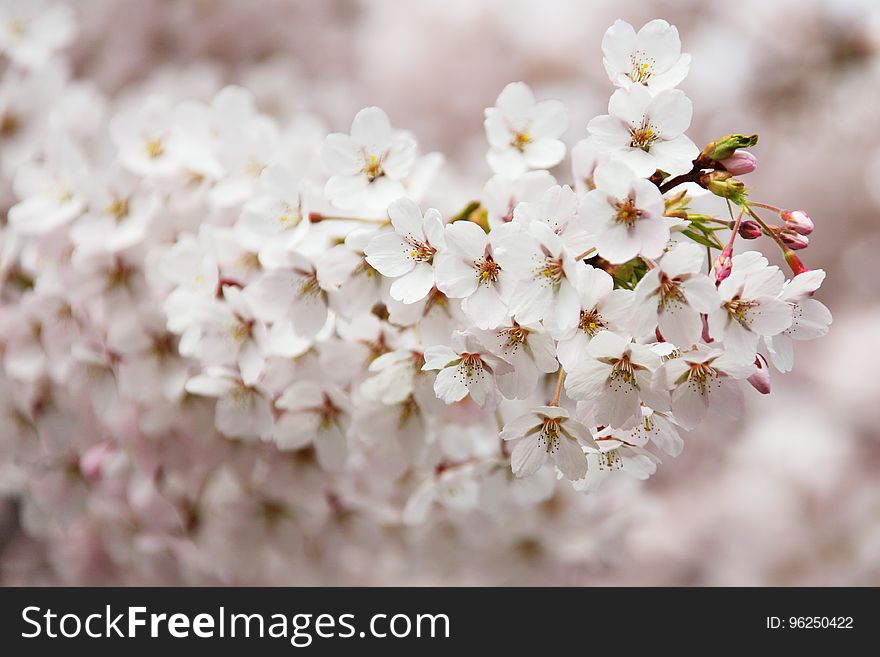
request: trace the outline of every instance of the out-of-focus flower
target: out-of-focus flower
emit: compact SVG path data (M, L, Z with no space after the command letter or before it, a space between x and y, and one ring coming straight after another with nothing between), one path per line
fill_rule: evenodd
M46 2L42 0L6 0L0 8L0 53L4 54L17 64L28 68L39 69L59 50L70 44L74 37L75 27L74 12L62 3Z
M405 180L412 173L417 157L417 144L411 135L402 131L392 129L388 116L379 107L369 107L360 111L352 122L350 134L334 133L327 136L323 145L322 154L324 162L333 175L328 181L325 191L330 201L340 208L383 211L391 201L405 195Z

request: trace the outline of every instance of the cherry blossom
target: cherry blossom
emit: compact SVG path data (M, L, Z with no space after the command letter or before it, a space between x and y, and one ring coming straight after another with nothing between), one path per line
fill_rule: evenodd
M595 448L586 450L588 466L586 476L580 480L573 483L575 489L584 492L596 492L608 477L617 472L621 472L636 479L645 480L655 473L660 462L659 458L647 450L626 442L622 433L609 427L595 433Z
M565 131L568 125L567 113L563 104L555 100L536 101L532 91L525 83L519 82L508 84L498 97L495 106L485 110L485 131L491 147L487 157L488 163L495 173L517 176L531 169L547 169L559 163L565 155L565 144L558 139Z
M584 196L580 204L579 213L586 226L595 236L597 250L602 257L615 264L625 262L638 255L653 258L659 257L669 240L669 225L664 216L664 201L657 187L643 178L639 178L628 166L619 162L610 162L597 168L594 176L595 188Z
M480 406L490 408L495 406L501 400L495 377L512 372L513 368L510 364L488 351L473 334L458 332L453 336L452 347L442 346L432 346L425 350L423 370L439 370L433 387L438 397L448 404L460 401L469 395Z
M68 45L74 37L74 11L61 3L51 3L40 0L7 0L0 8L0 51L18 64L28 68L39 69L53 56L56 51Z
M731 266L733 272L717 287L721 301L708 315L709 334L716 340L724 343L725 349L738 356L750 360L754 358L760 337L773 337L792 325L792 309L788 303L779 299L785 281L783 272L777 266L768 266L768 260L756 251L749 251L733 257Z
M508 305L515 281L512 274L502 268L495 258L496 246L507 231L501 227L497 227L487 235L483 229L469 221L458 221L445 227L445 241L448 249L436 255L436 266L437 288L449 297L462 299L462 309L478 328L487 329L501 324L508 313Z
M578 321L579 309L574 286L578 275L578 266L559 236L543 222L533 221L520 230L505 231L495 250L495 258L504 270L511 272L518 281L512 293L509 312L520 323L527 324L550 318L560 330L574 327Z
M736 380L747 378L754 372L754 364L749 361L743 361L721 350L701 346L694 350L682 353L679 357L671 359L664 363L659 377L665 380L665 386L672 391L671 404L676 421L686 428L692 428L702 421L710 407L724 412L731 418L738 416L743 406L743 394Z
M518 440L511 455L511 468L516 477L527 477L536 473L548 460L553 462L566 479L573 481L583 478L587 471L587 460L583 447L596 446L587 428L571 418L565 409L552 406L538 407L506 424L499 435L504 440Z
M580 306L580 313L577 326L557 335L557 356L563 367L570 370L587 357L587 349L593 337L602 331L625 332L633 299L632 291L619 289L615 290L613 279L603 270L588 266L579 270L576 291Z
M772 362L776 368L782 372L790 372L794 364L794 350L793 341L813 340L826 335L832 320L830 312L826 306L812 296L824 280L826 273L822 270L814 270L797 275L785 283L778 298L790 305L792 313L792 324L780 333L764 339Z
M690 63L690 55L681 53L681 44L677 28L661 19L655 19L644 25L637 33L631 25L618 19L606 32L602 42L603 62L611 82L620 87L627 87L638 84L643 85L653 91L658 91L675 87L686 77Z
M122 13L114 0L75 3L11 0L0 7L0 254L0 521L9 584L369 584L415 577L543 584L630 560L665 531L677 534L671 550L698 528L704 507L736 520L724 501L757 495L780 518L797 516L784 482L838 489L834 475L853 446L810 405L792 406L797 397L769 368L792 370L796 342L825 336L831 324L816 260L830 253L819 216L772 206L764 192L795 193L784 176L822 173L832 143L844 154L863 118L799 135L814 104L790 94L770 94L760 112L734 112L745 124L722 126L730 108L757 108L746 78L747 51L730 57L728 35L696 20L691 51L705 56L688 89L699 108L700 148L689 139L692 102L676 88L690 68L675 27L656 19L638 31L619 20L607 31L601 52L611 83L591 77L567 48L582 41L582 24L557 11L544 26L497 20L498 8L439 13L414 2L412 28L376 43L361 30L397 19L388 3L364 3L352 20L304 43L296 31L325 29L323 5L234 13L232 0L217 0L208 21L192 3L130 3ZM853 347L855 364L821 348L800 357L823 395L832 361L846 372L828 403L865 423L873 389L852 387L872 360ZM464 113L499 82L468 38L477 29L483 53L518 46L508 66L532 77L540 101L524 82L511 83L482 117ZM842 230L853 242L839 253L849 276L834 282L836 295L854 285L869 298L871 235ZM707 419L718 437L667 468L656 488L641 485ZM845 78L846 98L866 80L861 49L845 77L818 68L816 91ZM850 311L843 341L856 346L872 329ZM796 81L791 43L778 40L779 69ZM784 150L755 152L781 143L752 133L770 129L785 117ZM473 68L464 79L443 64L463 51ZM417 139L447 148L452 160L420 150ZM774 468L754 468L754 454L769 447ZM586 111L610 95L607 115L588 120ZM762 411L739 424L733 420L747 404ZM721 465L708 478L698 464L707 457ZM698 506L684 476L699 480ZM347 133L327 134L329 125L351 125ZM458 36L443 35L450 14ZM389 115L416 131L393 129ZM796 154L813 154L809 172ZM822 47L809 62L821 66Z
M625 89L618 89L609 100L608 114L592 119L588 126L590 137L598 147L612 153L613 158L625 163L640 176L650 176L656 169L672 176L685 173L691 169L692 161L700 151L684 133L690 125L693 111L690 99L681 90L665 90L654 95L642 85L638 84Z
M412 173L417 157L417 143L408 133L393 130L385 112L375 106L360 110L352 122L350 134L334 133L326 137L322 151L323 160L332 173L325 190L328 198L337 206L343 208L360 208L368 210L383 210L393 200L405 194L405 179Z
M715 287L710 278L702 273L705 267L705 254L701 248L692 243L680 243L663 256L654 269L648 271L636 287L632 318L632 328L635 335L643 336L651 334L656 328L664 338L679 346L685 347L700 342L703 326L701 314L709 313L717 307L719 300Z
M310 444L314 446L319 462L324 469L332 471L339 470L343 467L348 454L347 435L350 419L350 405L342 392L332 387L320 385L310 381L298 381L286 389L275 403L276 407L284 411L276 422L272 438L281 450L296 450Z
M565 381L566 390L572 398L589 400L593 405L593 411L596 422L601 425L622 426L635 415L640 413L640 402L656 410L669 410L669 399L665 391L654 384L653 379L654 373L661 365L660 357L647 347L630 341L625 337L606 330L599 333L593 338L587 349L587 358L570 371Z
M366 262L384 276L396 279L389 290L393 298L408 305L424 298L434 285L433 263L435 254L446 245L442 217L436 209L429 209L423 217L417 205L408 198L400 198L389 206L388 211L394 231L385 233L374 238L365 248Z

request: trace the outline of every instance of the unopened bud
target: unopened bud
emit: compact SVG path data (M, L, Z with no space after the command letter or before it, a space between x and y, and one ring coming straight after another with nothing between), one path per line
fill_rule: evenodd
M715 171L702 175L700 181L701 185L716 195L721 197L726 198L739 205L745 203L746 199L746 188L743 182L735 179L730 172L722 171Z
M814 229L814 225L811 219L805 212L799 210L793 211L783 209L780 213L781 218L785 221L786 227L804 236L811 234Z
M758 135L754 135L748 136L740 134L729 134L706 145L701 153L701 158L718 161L722 161L731 157L738 148L747 148L755 145L758 140Z
M757 369L747 380L756 390L762 394L769 394L771 391L771 383L770 374L767 362L763 355L758 354L755 359L755 364Z
M729 172L734 175L743 175L753 172L757 167L757 158L752 154L746 151L741 150L737 150L729 157L720 161L720 164Z
M806 235L802 235L792 230L785 229L778 232L779 237L786 246L793 250L801 250L807 248L809 245L809 239Z
M748 219L741 222L739 229L739 235L744 239L749 240L756 239L762 236L763 232L759 224L753 220Z
M730 275L732 268L732 258L726 247L725 250L714 260L715 280L717 286Z
M811 271L801 261L797 255L792 251L787 248L784 252L784 258L795 276Z
M665 207L664 216L669 217L675 217L684 219L688 219L687 207L691 200L687 194L687 190L683 190L673 196L665 199Z

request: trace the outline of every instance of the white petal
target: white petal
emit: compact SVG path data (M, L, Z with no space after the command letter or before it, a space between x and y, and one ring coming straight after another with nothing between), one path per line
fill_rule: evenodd
M586 455L578 443L561 435L558 439L558 449L555 455L555 463L565 478L571 481L576 481L583 478L586 474L587 468L587 460Z
M419 262L411 272L395 280L390 289L391 297L405 304L412 304L424 298L431 290L434 285L434 270L428 263Z
M513 474L517 477L527 477L533 475L543 466L547 459L547 452L543 444L539 442L535 436L530 436L520 440L514 448L511 454L511 467Z

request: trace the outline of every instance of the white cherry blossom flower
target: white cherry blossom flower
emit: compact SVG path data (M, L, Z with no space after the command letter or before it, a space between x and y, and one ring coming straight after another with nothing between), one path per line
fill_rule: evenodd
M404 182L413 170L417 156L417 143L408 133L392 129L388 116L379 107L368 107L357 113L352 122L350 134L336 133L328 135L324 142L322 156L327 167L333 175L327 182L325 192L333 204L340 208L383 211L390 202L407 194Z
M826 335L832 320L831 313L825 305L811 296L819 288L825 277L825 272L820 269L801 273L785 283L779 297L791 307L793 320L791 325L780 333L764 339L772 363L781 372L790 372L794 364L794 348L793 341L813 340Z
M633 297L632 291L622 289L614 290L614 283L612 277L604 271L588 265L580 269L576 285L576 291L580 307L580 313L577 327L556 334L558 340L557 353L560 362L566 370L570 371L587 357L587 349L592 338L602 331L625 332Z
M653 95L644 85L639 84L615 91L609 102L608 114L596 117L589 122L588 129L591 137L599 147L612 153L613 158L628 164L639 177L648 177L659 169L673 177L691 170L693 160L700 151L684 133L690 125L692 116L692 102L679 90L666 90Z
M9 223L19 232L25 235L42 235L71 221L82 213L86 206L83 190L88 169L80 150L67 135L52 132L44 164L29 163L22 166L15 175L14 190L20 201L9 209L8 215Z
M696 350L682 353L679 357L666 360L656 377L671 391L671 408L676 421L684 427L690 429L700 423L711 408L730 420L741 414L743 403L743 394L738 381L754 374L755 368L753 361L743 361L724 351L699 345Z
M222 365L237 364L245 385L252 385L258 380L264 366L269 343L266 325L255 316L255 309L239 288L223 285L223 300L204 307L199 322L181 336L180 353L197 357L210 365Z
M595 449L587 449L587 459L588 465L585 477L573 483L575 490L592 493L599 489L606 479L618 471L639 480L645 480L655 473L661 460L650 452L640 447L627 443L625 439L626 434L609 427L595 434Z
M134 174L148 178L167 178L183 175L185 160L175 113L175 109L166 97L153 95L149 97L136 107L123 114L118 115L110 125L110 133L118 150L120 163Z
M567 480L576 481L583 478L587 472L587 458L583 448L596 446L587 428L572 418L564 408L553 406L541 406L507 423L499 433L502 440L517 440L511 455L511 468L515 477L528 477L533 475L550 460Z
M501 392L507 399L527 399L534 393L541 375L554 372L558 369L554 340L537 325L527 326L515 323L509 326L501 326L488 330L478 330L474 332L478 339L491 353L509 363L514 368L509 373L496 373L496 381Z
M677 86L687 75L690 63L690 55L681 53L681 44L677 28L661 19L656 19L647 23L637 33L631 25L619 19L606 31L602 42L603 62L611 82L620 87L628 87L635 84L643 85L652 91L659 91Z
M687 348L700 341L703 325L701 314L709 313L718 306L719 298L713 281L703 273L705 266L705 250L695 244L685 242L677 245L660 259L656 267L648 271L636 287L632 313L632 330L636 336L650 336L658 326L663 338L682 348Z
M423 370L439 370L434 385L434 390L438 398L449 404L460 401L469 395L479 407L494 408L500 399L495 376L511 373L513 369L510 364L494 355L480 343L476 336L470 333L456 332L453 336L451 347L439 345L429 347L425 350Z
M507 225L497 227L488 234L475 223L464 220L445 225L446 250L437 254L435 258L435 271L438 289L451 298L461 298L463 310L478 328L486 329L499 325L507 315L507 305L516 281L511 273L502 268L495 258L496 245L508 231Z
M567 111L561 101L551 100L537 102L530 88L522 82L509 83L497 98L495 107L485 109L484 124L490 148L487 158L489 165L495 173L515 176L524 173L530 169L547 169L559 163L565 155L565 144L558 139L568 127Z
M40 69L59 50L69 44L73 39L75 31L74 11L62 3L50 3L39 0L5 0L0 7L0 53L7 55L13 62L27 68Z
M571 171L577 193L582 196L596 187L594 176L597 167L607 162L610 156L607 152L598 147L595 140L587 138L577 142L571 150Z
M347 234L344 242L321 254L316 262L318 281L322 288L334 291L330 299L332 308L342 317L352 317L369 312L381 300L383 290L387 288L386 281L380 274L366 259L366 247L378 233L378 229L356 229Z
M750 251L732 257L732 273L717 286L721 302L708 315L709 333L714 340L724 343L724 349L744 360L750 361L754 359L760 337L773 337L792 325L792 308L787 302L779 299L785 280L782 272L777 266L768 266L768 260L758 252Z
M523 201L517 205L514 211L514 220L526 225L534 221L542 222L561 238L569 252L573 254L583 253L592 247L594 238L585 228L582 218L578 213L578 202L577 195L568 185L562 186L554 185L545 192L540 199L534 202Z
M565 247L561 238L542 222L535 221L528 224L521 230L509 230L499 241L495 250L495 258L504 270L511 272L518 280L511 297L509 312L520 324L532 324L551 317L555 326L562 330L576 326L579 318L579 305L575 289L579 265Z
M367 398L388 405L402 403L414 394L417 378L421 376L428 376L421 373L421 369L424 363L424 357L421 352L410 349L399 349L382 354L371 362L368 369L372 375L361 384L360 392Z
M397 200L388 207L388 213L394 230L380 235L372 239L365 249L366 261L384 276L396 279L389 290L393 298L406 304L410 304L425 298L433 287L435 278L433 265L435 254L445 247L444 225L440 213L433 208L426 211L424 217L416 204L406 197Z
M281 450L296 450L312 444L321 467L329 471L337 471L343 468L348 455L348 444L347 437L351 413L350 403L342 391L332 386L323 386L311 381L298 381L289 386L275 403L276 407L285 411L276 421L272 439Z
M485 185L481 197L481 205L487 210L489 226L493 229L500 225L513 221L514 210L520 202L533 202L538 201L545 191L557 183L555 179L547 170L534 170L512 177L496 173Z
M597 168L594 177L596 188L586 194L581 201L579 213L587 229L594 234L598 253L611 263L620 264L640 255L649 258L659 258L669 239L669 225L663 215L665 210L664 200L656 185L645 179L637 176L628 166L620 162L609 162Z
M235 226L238 233L242 234L257 235L265 241L275 240L291 234L299 236L307 229L309 223L302 220L308 216L307 197L300 180L290 169L282 165L268 165L259 175L258 193L253 195L243 204L240 217Z
M636 416L632 422L632 427L619 431L624 438L625 442L637 447L643 447L650 442L667 454L673 457L677 457L684 447L684 443L680 436L679 427L671 413L662 412L643 406L641 417Z
M186 384L186 391L192 394L218 398L215 407L215 424L218 431L227 437L248 440L269 439L273 431L273 418L270 395L261 387L255 384L245 384L232 369L221 367L209 367L201 374L190 379Z
M404 463L410 465L418 465L423 458L430 435L428 419L419 404L412 395L394 404L378 404L372 403L362 404L355 409L351 429L375 446L388 445L388 449L397 453Z
M275 322L289 317L295 333L302 338L313 339L327 323L329 302L327 291L321 286L315 266L304 254L285 250L273 255L261 254L261 260L268 269L245 289L244 294L257 317L267 322Z
M565 389L571 398L580 400L584 399L592 402L595 420L599 425L621 427L635 415L640 414L641 402L656 410L669 410L668 392L654 387L653 374L661 365L661 358L646 346L631 342L628 338L606 330L599 333L593 338L587 349L587 358L569 371L565 380Z

